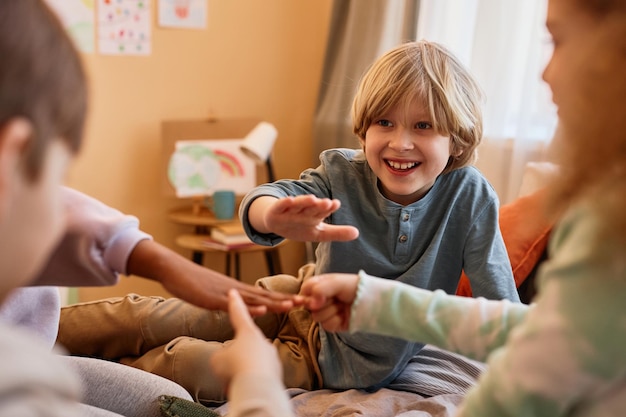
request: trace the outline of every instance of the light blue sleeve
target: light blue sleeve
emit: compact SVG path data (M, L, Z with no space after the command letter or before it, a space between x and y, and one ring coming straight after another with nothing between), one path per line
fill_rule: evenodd
M308 169L303 172L298 180L285 179L258 186L245 195L239 207L239 217L246 233L251 240L256 243L261 245L270 246L276 245L282 242L284 238L274 233L264 234L259 233L251 227L248 217L250 206L254 200L262 196L270 196L278 199L291 196L310 195L314 195L320 198L330 197L328 178L324 163L315 169Z

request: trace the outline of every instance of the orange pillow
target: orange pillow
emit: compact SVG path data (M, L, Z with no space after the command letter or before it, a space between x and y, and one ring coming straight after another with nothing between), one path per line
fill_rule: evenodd
M501 207L499 213L499 220L500 228L509 257L516 285L518 288L530 274L541 257L547 245L553 222L545 213L544 204L547 192L544 188L531 194L520 197L508 204ZM457 295L466 296L473 296L469 280L463 271L457 290Z

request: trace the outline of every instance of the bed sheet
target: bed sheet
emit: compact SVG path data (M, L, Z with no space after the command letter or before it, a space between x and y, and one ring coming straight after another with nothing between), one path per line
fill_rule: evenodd
M453 417L465 394L475 384L478 377L485 370L486 364L431 346L427 344L409 363L402 374L388 387L372 392L356 389L340 391L326 389L311 391L299 389L287 389L296 417L337 417L360 416L385 417ZM214 410L227 417L228 403Z

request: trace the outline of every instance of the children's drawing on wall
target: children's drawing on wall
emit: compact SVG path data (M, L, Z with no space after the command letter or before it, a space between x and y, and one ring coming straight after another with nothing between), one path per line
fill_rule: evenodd
M182 198L212 195L214 191L226 189L235 191L236 194L244 195L256 185L256 166L254 162L240 151L239 147L243 141L231 139L221 139L219 140L181 140L176 142L175 149L169 160L168 171L168 179L175 190L177 197Z
M206 28L207 16L207 0L158 0L158 7L159 25L165 27L185 28L194 29L202 29Z
M95 0L46 0L49 5L57 14L77 46L80 51L87 53L93 53L95 48Z
M98 49L101 54L116 55L149 55L151 51L151 23L150 0L98 0Z

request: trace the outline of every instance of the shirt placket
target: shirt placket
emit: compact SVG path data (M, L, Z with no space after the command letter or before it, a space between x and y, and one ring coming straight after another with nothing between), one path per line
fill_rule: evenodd
M401 257L405 257L409 255L410 251L411 221L411 212L406 209L402 209L399 214L399 225L396 246L396 256Z

